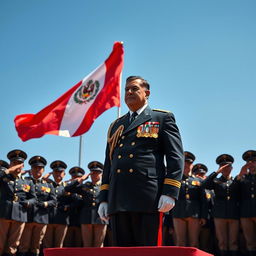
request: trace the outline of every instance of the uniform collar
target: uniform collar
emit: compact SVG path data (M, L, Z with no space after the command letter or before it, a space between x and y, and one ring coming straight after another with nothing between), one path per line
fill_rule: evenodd
M151 115L152 111L148 105L144 106L145 107L142 111L137 117L127 128L127 129L124 130L123 135L124 135L131 130L137 127L147 121L151 119L152 117Z
M145 109L148 105L148 103L145 104L145 105L136 111L135 112L137 112L138 115L140 115ZM130 109L129 112L130 116L134 113L134 112L133 113Z

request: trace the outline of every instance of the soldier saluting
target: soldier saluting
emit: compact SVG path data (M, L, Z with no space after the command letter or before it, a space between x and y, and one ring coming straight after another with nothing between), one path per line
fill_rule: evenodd
M243 160L247 163L242 167L240 172L237 178L239 180L241 197L240 202L240 216L241 224L244 234L246 242L247 249L250 256L256 256L256 150L247 150L242 156Z
M203 182L203 187L208 189L212 189L214 192L212 215L213 215L216 234L218 241L218 246L220 251L220 255L223 256L230 255L234 256L239 255L238 248L239 217L239 188L237 180L231 176L232 166L234 159L231 155L227 154L222 154L216 158L216 162L219 166L218 170L209 175ZM221 177L217 177L220 173Z
M11 151L7 154L7 158L10 160L10 167L5 170L0 172L0 189L1 193L0 204L0 255L14 255L20 242L20 239L25 226L25 222L27 222L27 209L34 204L36 199L34 187L32 182L23 178L21 175L22 170L24 166L24 162L28 155L23 151L18 149Z
M103 164L97 161L93 161L88 164L89 174L86 174L76 179L64 188L67 191L77 193L81 195L83 200L83 205L80 214L80 219L83 244L84 247L103 247L103 244L106 233L107 228L106 221L101 220L97 211L99 205L99 201L98 197L100 192L101 180L102 172L103 168ZM78 167L74 167L70 170L73 171L78 170L83 171L83 169ZM84 183L82 182L87 179L90 174L91 180Z
M30 176L25 178L32 181L34 185L37 199L36 203L32 207L28 209L28 221L25 226L21 239L19 249L19 256L26 255L30 253L29 255L34 256L38 256L40 252L40 247L43 239L46 232L47 225L49 222L49 210L56 205L56 198L53 190L53 186L42 179L43 172L47 162L45 158L41 156L34 156L28 161L31 166Z
M72 202L72 197L71 199L70 193L66 193L64 189L66 185L66 182L63 182L63 180L67 166L63 161L57 160L51 163L50 167L52 168L53 172L48 174L43 177L53 185L55 195L57 199L57 205L50 210L49 215L49 222L45 236L43 242L44 248L62 248L63 244L67 231L69 223L69 214L70 206ZM49 179L49 177L52 173L54 180Z

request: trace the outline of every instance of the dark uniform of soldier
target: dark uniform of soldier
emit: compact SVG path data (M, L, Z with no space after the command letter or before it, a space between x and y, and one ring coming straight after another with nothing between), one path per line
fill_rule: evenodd
M211 235L215 232L214 229L214 224L211 212L212 211L213 199L214 192L212 190L206 189L205 188L205 192L207 203L207 215L206 222L203 226L202 224L199 237L199 248L204 251L208 252L213 253L214 249L215 241L215 236ZM192 174L193 175L198 178L202 181L206 179L207 178L206 173L208 172L208 168L194 168Z
M238 255L238 245L239 223L239 189L237 180L232 178L230 174L232 169L232 164L234 161L233 157L227 154L223 154L217 157L216 162L219 166L218 170L207 177L203 182L203 186L208 189L212 189L215 193L212 214L214 218L214 221L217 239L220 252L220 255ZM223 175L217 179L217 176L220 172Z
M67 166L63 161L57 160L52 162L50 166L53 170L52 174L55 181L49 180L49 173L47 176L43 176L53 185L55 195L57 199L57 207L51 208L49 215L49 222L46 233L44 238L43 243L44 248L62 248L63 244L66 234L69 223L69 214L70 206L72 202L72 197L71 199L70 193L66 193L64 189L67 183L62 181L65 175L65 170Z
M0 160L0 172L4 171L9 168L9 164L5 161L4 160ZM1 188L0 190L0 198L1 196Z
M78 180L69 185L65 189L71 192L75 192L83 196L83 206L81 211L80 218L81 227L83 243L84 247L103 247L103 244L106 233L107 226L105 221L101 220L97 212L98 210L98 206L99 202L98 197L100 191L102 170L103 170L103 164L97 161L93 161L88 164L88 167L90 171L91 181L84 183L79 183L83 181L82 178L79 182ZM84 176L86 179L89 176Z
M21 175L21 172L24 165L24 162L27 157L26 153L20 150L13 150L6 155L10 161L10 167L5 170L0 172L0 189L1 193L0 204L0 255L13 255L16 253L25 224L27 221L27 208L35 203L35 192L34 187L32 182L24 179Z
M241 171L237 177L239 181L240 185L240 192L241 196L240 201L240 218L241 224L246 242L247 249L250 256L256 255L256 150L248 150L242 156L246 163L242 168Z
M143 78L139 77L127 77L125 89L125 101L130 110L127 114L113 122L109 130L108 142L104 166L103 179L100 196L102 202L99 207L100 216L105 219L110 215L112 228L114 245L119 246L149 246L157 244L159 220L159 212L167 212L173 207L178 196L183 168L183 150L179 130L175 122L174 115L168 111L156 110L152 110L148 105L147 100L150 94L149 84ZM165 166L164 157L166 160L167 167Z
M28 221L25 226L20 242L19 251L19 256L27 255L29 253L30 256L35 256L39 255L40 251L40 247L43 239L46 232L47 225L49 222L49 209L53 208L56 204L56 198L53 190L53 186L42 179L42 175L44 171L44 167L46 166L47 162L42 156L34 156L28 161L31 166L31 170L30 172L32 176L26 178L34 183L37 200L35 204L30 208L28 210Z
M4 171L9 168L9 164L5 161L4 160L0 160L0 172L3 171Z
M184 172L181 185L179 197L175 207L173 210L173 215L174 227L178 246L188 246L195 247L199 248L199 238L200 230L201 226L205 224L207 216L207 202L206 198L205 191L201 186L201 180L195 176L191 175L191 167L193 162L195 158L193 154L189 152L186 152L185 157L185 165ZM208 169L205 165L201 164L197 164L193 166L192 171L198 169Z
M83 204L83 200L82 196L76 193L71 192L72 203L70 208L69 215L70 222L64 242L64 247L82 247L82 236L81 232L80 215ZM69 190L67 189L77 178L81 178L85 173L85 172L82 168L78 167L72 167L69 171L70 176L71 174L71 180L70 180L65 188L65 192Z

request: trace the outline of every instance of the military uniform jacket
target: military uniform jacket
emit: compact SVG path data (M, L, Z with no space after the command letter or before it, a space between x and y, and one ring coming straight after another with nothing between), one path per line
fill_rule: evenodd
M83 205L83 200L82 195L80 195L76 193L71 193L70 197L72 201L71 206L70 204L69 217L69 226L73 226L80 227L81 223L80 222L80 218L81 212ZM68 185L65 187L66 188Z
M31 180L33 183L35 188L36 198L36 202L32 207L28 208L28 222L34 222L44 224L49 224L49 210L54 207L56 206L57 202L53 186L45 181L46 180L38 179L40 180L35 180L31 177L27 177L26 179ZM42 205L45 201L47 204L47 208Z
M174 208L173 209L173 217L176 218L185 218L189 217L198 218L202 218L206 219L208 214L208 202L206 196L205 190L202 188L201 183L201 179L198 178L193 176L183 176L179 197Z
M241 196L240 201L240 216L241 218L245 218L256 217L256 175L254 174L247 174L242 177L239 181L240 193Z
M179 191L183 168L184 159L183 154L182 144L178 128L173 114L169 112L157 111L147 107L129 126L129 113L115 121L110 128L110 139L123 125L124 129L117 142L112 155L110 155L111 146L109 142L106 149L106 154L104 166L102 183L100 197L100 201L108 202L108 208L109 214L125 211L138 212L152 212L157 211L158 200L161 194L170 196L177 199ZM167 167L164 163L165 156Z
M218 174L214 172L206 178L203 182L203 187L214 190L214 193L212 214L214 218L237 219L239 218L239 188L237 180L232 178L228 180L223 176L219 177L221 178L216 178Z
M33 183L25 179L21 176L16 178L11 174L7 174L4 172L0 172L0 189L1 193L0 204L0 218L13 220L21 222L27 222L27 208L21 204L28 203L30 207L35 203L36 197Z
M82 208L80 213L80 223L83 224L106 224L106 222L102 221L99 216L98 213L99 199L100 187L101 183L95 184L91 182L87 182L83 184L81 184L77 181L73 181L65 187L65 191L76 193L81 195L83 200L82 204Z
M70 207L72 203L72 200L71 193L66 192L64 188L65 188L66 184L65 182L62 182L58 184L54 182L52 182L53 188L53 190L57 199L57 205L51 209L50 208L49 219L49 224L58 224L69 225L69 217Z

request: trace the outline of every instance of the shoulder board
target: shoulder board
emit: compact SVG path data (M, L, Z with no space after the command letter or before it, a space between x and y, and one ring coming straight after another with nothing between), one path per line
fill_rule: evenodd
M151 109L154 111L166 113L171 113L171 111L159 109Z

